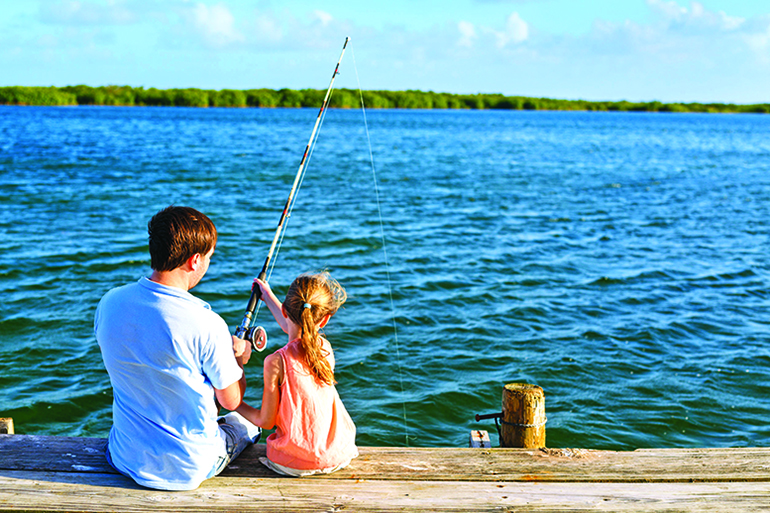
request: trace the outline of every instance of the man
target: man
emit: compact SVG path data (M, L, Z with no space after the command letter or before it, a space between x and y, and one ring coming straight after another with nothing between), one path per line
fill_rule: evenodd
M110 432L106 457L115 469L147 487L168 490L188 490L197 488L203 480L218 474L247 446L259 439L260 429L233 412L218 420L218 405L233 411L241 404L246 385L243 369L251 354L250 343L230 335L225 321L205 303L188 292L197 285L206 272L216 245L217 233L211 219L192 208L171 206L157 213L148 224L152 273L149 278L111 290L100 301L95 318L95 333L113 389L113 425Z

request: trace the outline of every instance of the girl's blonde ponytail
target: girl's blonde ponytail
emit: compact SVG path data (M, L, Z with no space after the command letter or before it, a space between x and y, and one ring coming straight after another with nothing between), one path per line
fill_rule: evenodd
M291 321L295 323L300 329L300 345L304 353L306 363L317 379L326 384L335 384L334 373L327 359L328 353L323 349L317 326L326 315L333 315L346 300L346 294L343 288L326 271L318 274L306 274L299 277L291 284L283 305Z

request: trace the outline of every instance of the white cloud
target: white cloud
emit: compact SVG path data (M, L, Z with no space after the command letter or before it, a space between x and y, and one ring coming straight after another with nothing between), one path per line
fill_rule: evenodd
M675 20L681 19L687 15L687 9L678 5L676 1L646 0L647 4L653 12L666 19Z
M67 0L61 0L53 2L40 2L39 18L46 23L64 25L121 25L134 23L140 18L137 6L125 1L109 0L105 5L87 1Z
M758 24L756 18L751 20L729 15L722 11L710 11L699 2L693 1L686 7L673 0L645 0L653 16L652 22L642 24L630 21L615 23L598 20L594 23L592 31L586 38L576 38L573 42L575 47L582 47L582 51L588 50L595 56L625 56L629 64L636 58L652 58L671 63L676 62L689 65L712 67L734 62L736 58L750 58L752 53L762 50L768 28L768 24Z
M520 16L517 12L513 12L506 21L505 27L503 31L490 30L496 37L498 48L503 48L512 43L517 44L529 39L529 25Z
M239 26L245 38L243 46L261 50L268 49L285 51L304 50L314 50L338 46L344 40L344 36L350 34L353 28L350 23L339 20L330 13L320 10L309 11L298 17L287 10L277 11L271 9L255 10L246 15Z
M519 44L529 39L530 35L530 28L528 23L521 18L518 12L513 12L506 20L504 27L500 29L497 27L484 26L480 27L482 33L492 37L497 48L502 49L512 44ZM462 34L462 27L460 29Z
M700 2L692 1L689 8L680 6L676 1L654 0L645 0L653 13L666 25L681 28L687 28L691 29L732 31L738 29L746 20L740 17L729 16L723 11L715 12L707 10Z
M317 20L319 20L324 27L328 25L333 19L332 15L326 12L319 10L315 10L314 12L314 16L315 16Z
M472 23L464 21L460 21L457 28L460 33L460 38L458 42L458 46L469 48L473 46L473 43L477 36L474 25Z
M190 20L196 29L206 42L215 47L223 47L236 43L245 41L243 34L235 28L235 19L227 7L223 4L219 4L209 7L202 3L198 3L190 10Z
M529 35L529 25L521 18L517 12L513 12L509 17L506 24L507 31L506 32L509 40L518 43L522 42L528 39Z

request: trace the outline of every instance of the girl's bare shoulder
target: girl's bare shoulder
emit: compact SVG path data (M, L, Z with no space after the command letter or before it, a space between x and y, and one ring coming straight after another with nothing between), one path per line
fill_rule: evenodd
M269 375L277 377L280 381L282 379L283 369L283 360L280 353L276 351L265 358L264 363L264 374L267 379Z

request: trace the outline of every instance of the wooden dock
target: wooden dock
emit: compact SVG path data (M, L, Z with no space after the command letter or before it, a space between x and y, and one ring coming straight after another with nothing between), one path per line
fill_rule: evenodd
M350 467L330 476L303 478L280 478L262 466L256 459L264 454L264 444L248 448L223 475L205 482L199 489L187 492L168 492L145 489L113 471L103 458L105 439L14 435L0 435L0 511L134 512L139 511L316 511L320 512L413 511L525 512L530 511L639 511L746 512L770 510L770 449L669 449L622 452L567 449L362 448Z

